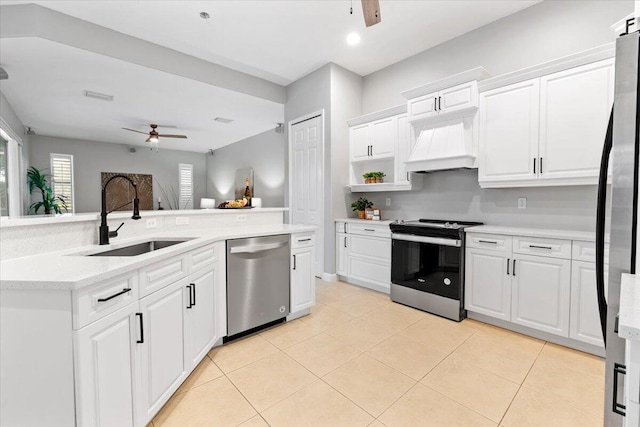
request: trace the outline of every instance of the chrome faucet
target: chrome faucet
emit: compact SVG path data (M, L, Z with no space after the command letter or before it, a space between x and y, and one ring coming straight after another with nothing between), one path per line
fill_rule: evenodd
M107 212L106 207L106 189L110 182L116 178L122 178L127 180L133 187L135 194L133 201L133 212L132 219L137 220L141 218L139 211L139 202L136 183L128 177L124 175L119 174L113 176L107 180L102 189L101 200L101 223L99 229L99 233L100 245L105 245L109 244L109 237L117 237L117 232L124 223L121 224L114 232L110 232L107 223L107 215L114 210ZM117 209L126 206L132 202L127 202L127 203L115 209Z

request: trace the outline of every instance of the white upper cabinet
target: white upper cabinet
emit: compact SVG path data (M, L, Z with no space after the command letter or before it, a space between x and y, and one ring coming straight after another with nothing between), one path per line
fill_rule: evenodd
M402 184L411 184L411 178L410 173L407 172L405 163L415 143L415 138L411 138L411 128L408 122L407 114L402 114L397 117L397 146L396 169L396 182Z
M416 121L442 114L462 110L471 107L477 107L478 103L477 81L470 81L464 83L411 99L408 102L408 107L409 121Z
M482 187L513 187L559 185L585 185L597 183L602 149L613 100L614 59L607 59L585 64L582 58L582 65L570 67L566 66L559 71L542 75L540 69L522 74L529 75L535 71L540 77L500 86L499 82L518 80L515 76L498 78L483 83L484 91L480 93L479 154L479 182ZM560 66L552 64L551 69L556 71Z
M614 69L612 59L579 67L545 76L540 79L540 179L569 178L583 178L596 177L599 172L601 154L613 101Z
M364 125L355 126L350 129L351 155L351 161L367 160L370 156L370 128L369 124L362 124Z
M536 173L534 164L538 154L539 80L535 79L492 90L481 94L479 119L480 125L479 142L480 146L479 165L479 180L481 184L486 181L503 181L510 182L516 180L535 179Z
M393 157L395 153L395 147L397 139L397 117L391 117L373 122L371 127L372 131L372 143L371 154L373 158Z
M438 113L438 102L439 92L434 92L429 94L418 97L409 101L408 104L408 113L412 120L416 120L437 115Z

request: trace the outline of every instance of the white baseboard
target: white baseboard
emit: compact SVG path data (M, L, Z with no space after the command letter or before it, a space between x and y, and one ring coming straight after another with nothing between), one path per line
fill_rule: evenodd
M323 281L330 282L336 282L338 281L338 277L337 274L323 273L322 274L321 278Z

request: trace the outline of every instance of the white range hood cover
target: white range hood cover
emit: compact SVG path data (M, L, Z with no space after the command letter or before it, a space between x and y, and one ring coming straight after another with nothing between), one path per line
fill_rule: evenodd
M470 130L466 127L462 117L421 131L418 135L416 143L406 163L406 170L410 172L417 172L466 168L474 168L476 157L473 152L472 136Z

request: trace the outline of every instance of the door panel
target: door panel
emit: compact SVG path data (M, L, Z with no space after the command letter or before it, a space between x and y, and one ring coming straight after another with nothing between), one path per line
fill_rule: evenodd
M467 310L510 321L511 313L511 275L506 272L511 266L506 265L512 261L506 253L479 249L468 249L466 253L465 288L466 295L465 306Z
M571 308L570 337L584 342L602 347L604 346L603 341L597 299L595 268L595 263L579 261L573 261L572 266L571 289ZM608 266L605 265L605 296L607 293Z
M395 135L397 128L396 126L397 122L395 117L385 118L372 123L372 153L373 157L378 158L392 157L395 153Z
M193 368L205 357L215 338L215 306L214 293L215 279L217 271L213 269L207 271L195 273L190 276L189 285L193 284L193 290L185 288L185 302L183 303L185 307L185 358L187 363L187 370ZM191 302L189 293L193 294L193 301L196 305L188 304Z
M370 155L369 151L370 139L369 132L370 134L370 125L369 123L350 128L351 154L351 160L354 161L367 159Z
M304 309L309 308L315 304L315 288L314 284L315 280L312 270L313 262L313 256L311 248L295 250L292 255L295 256L295 264L292 260L291 291L290 299L291 314Z
M458 110L477 105L477 98L478 94L476 82L469 82L446 89L440 91L440 112L449 112Z

